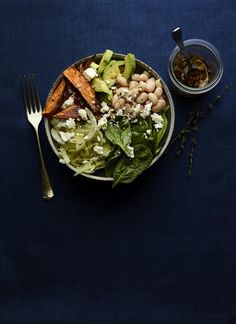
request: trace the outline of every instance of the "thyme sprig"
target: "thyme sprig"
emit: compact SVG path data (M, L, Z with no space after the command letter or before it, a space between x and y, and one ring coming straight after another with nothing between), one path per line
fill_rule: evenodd
M195 105L194 109L190 112L186 124L174 138L171 142L169 148L178 142L178 148L174 156L179 157L183 152L189 139L191 140L190 145L190 150L188 154L188 175L190 178L192 174L194 155L195 157L195 152L197 144L197 139L196 139L200 129L200 121L206 117L209 112L213 111L215 107L222 99L225 94L233 85L226 85L223 89L220 94L215 97L211 102L207 104L205 110L200 110L199 106Z

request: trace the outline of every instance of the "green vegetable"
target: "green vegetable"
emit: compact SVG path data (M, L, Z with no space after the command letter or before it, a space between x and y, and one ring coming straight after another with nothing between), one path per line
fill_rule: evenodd
M110 61L111 58L113 54L113 51L112 51L108 49L104 52L104 53L98 67L98 73L101 74L104 70L107 65Z
M67 127L66 122L56 119L52 119L51 123L53 127L51 128L52 135L56 142L57 142L58 150L61 156L61 162L66 164L70 164L76 168L75 176L83 172L92 173L99 169L104 168L106 164L106 159L109 155L112 150L111 145L102 132L97 127L97 123L95 117L89 109L85 108L88 117L88 121L80 122L76 122L75 127L69 128ZM60 136L61 132L65 132L72 135L67 141L63 141ZM96 145L102 148L102 154L98 154L94 149Z
M116 122L110 121L109 122L105 131L105 136L109 139L112 144L117 145L125 152L127 153L127 147L129 144L130 146L132 133L131 134L130 124L127 118L123 119L121 119Z
M128 80L134 72L136 67L136 60L134 55L129 53L129 54L126 55L125 60L125 70L124 68L123 76Z
M122 150L117 146L116 145L108 157L105 168L105 175L108 177L112 177L114 168L117 163L118 159L122 156Z
M134 156L136 156L132 159L128 158L127 156L123 156L118 162L115 166L113 172L113 183L112 187L115 187L117 184L122 183L129 183L136 179L138 175L140 175L144 170L148 168L152 161L153 157L153 155L149 148L142 144L138 144L134 146Z
M111 92L104 80L103 80L100 78L97 77L95 78L91 81L92 88L93 87L96 92L101 92L105 93L110 94Z
M109 88L115 84L116 77L118 76L120 72L118 64L116 60L112 60L106 67L104 70L103 75L103 79Z
M154 148L155 142L154 144L155 133L156 131L153 126L151 118L149 116L144 119L145 118L138 118L138 122L136 123L131 123L131 127L132 137L131 144L132 146L139 143L139 144L143 144L147 146L154 154Z

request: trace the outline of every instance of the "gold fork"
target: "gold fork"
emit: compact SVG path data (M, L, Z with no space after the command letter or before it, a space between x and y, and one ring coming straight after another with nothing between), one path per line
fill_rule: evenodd
M40 163L41 183L42 195L43 199L48 200L52 199L54 195L44 162L39 136L38 129L40 123L42 119L42 109L40 100L38 92L35 81L34 74L24 75L21 81L23 96L26 109L26 113L28 121L33 126L36 135L39 153Z

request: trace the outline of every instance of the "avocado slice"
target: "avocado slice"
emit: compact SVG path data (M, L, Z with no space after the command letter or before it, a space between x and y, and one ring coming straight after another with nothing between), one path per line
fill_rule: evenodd
M129 54L126 55L124 60L125 62L125 66L123 74L124 77L128 80L134 72L136 67L136 60L134 55L129 53Z
M108 49L104 52L104 53L98 67L98 73L101 74L104 70L107 65L110 61L113 54L113 51L112 51Z
M116 77L117 77L120 72L120 70L117 61L113 60L105 67L103 74L103 80L105 81L109 88L113 85L115 84Z
M93 88L94 88L95 92L101 92L109 94L110 92L110 90L105 82L105 81L100 78L97 77L93 79L91 83Z
M109 94L107 93L100 93L100 101L103 102L107 102L105 103L110 104L112 103L113 93L112 95L112 91L111 89Z

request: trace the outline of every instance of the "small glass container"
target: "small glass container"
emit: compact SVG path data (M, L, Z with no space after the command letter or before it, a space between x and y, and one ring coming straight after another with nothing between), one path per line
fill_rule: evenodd
M185 60L180 51L178 46L175 47L169 58L168 70L169 76L172 82L174 89L177 93L186 97L193 97L208 92L216 86L220 80L223 74L223 65L218 50L213 45L206 41L198 39L190 39L183 42L185 43L186 53L190 58L193 67L189 69Z

